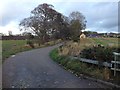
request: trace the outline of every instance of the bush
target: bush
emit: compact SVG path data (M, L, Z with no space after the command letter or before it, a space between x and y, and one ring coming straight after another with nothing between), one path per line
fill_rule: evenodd
M79 38L78 37L74 37L72 38L73 42L78 42L79 40Z
M34 46L34 44L31 40L27 40L27 44L32 48L36 48Z
M120 48L114 47L105 47L97 46L93 46L95 47L84 49L82 50L80 54L81 57L84 58L96 60L102 61L106 62L104 61L109 62L110 62L115 59L114 58L113 52L119 52L120 50Z

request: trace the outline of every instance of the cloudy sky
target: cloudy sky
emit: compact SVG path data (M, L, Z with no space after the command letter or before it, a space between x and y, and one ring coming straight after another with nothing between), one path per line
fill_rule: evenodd
M23 33L21 32L20 32L18 24L19 24L21 20L25 18L30 16L30 11L32 10L40 4L45 3L52 4L56 10L67 16L73 11L78 11L82 13L86 18L87 22L87 26L86 30L88 30L100 32L118 32L118 0L87 0L83 2L83 0L2 0L0 4L0 24L0 33L3 33L8 34L8 31L12 31L14 35L15 34Z

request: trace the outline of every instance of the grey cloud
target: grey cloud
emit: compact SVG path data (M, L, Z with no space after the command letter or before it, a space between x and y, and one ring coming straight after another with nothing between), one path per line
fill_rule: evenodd
M10 2L5 6L8 6L4 9L4 13L2 13L2 23L0 23L1 26L4 26L8 24L12 21L18 21L19 22L23 19L30 16L30 14L31 10L32 10L40 4L41 4L43 3L38 0L32 1L34 0L29 1L31 0L26 0L23 2L16 0L17 1ZM61 5L66 6L64 5L65 3L57 3L59 2L56 3L52 2L52 4L55 4L55 10L57 7L57 10L62 11L62 10L60 5L63 4Z
M100 3L92 2L74 2L70 3L69 1L67 2L62 2L52 3L51 1L51 3L54 7L57 10L67 16L69 16L69 14L73 11L78 11L82 13L86 18L87 22L87 28L90 28L98 30L100 28L107 31L111 30L115 31L116 30L115 27L117 27L118 23L117 24L118 16L118 6L117 8L118 3L110 2L98 2ZM14 2L10 2L6 8L5 11L5 13L3 13L2 18L2 26L6 25L11 21L16 21L20 22L20 20L22 20L24 18L28 17L30 15L30 11L35 8L38 4L40 4L38 0L34 0L36 1L22 2L17 2L19 1ZM104 22L100 24L99 22L100 22L102 21Z
M118 20L115 19L117 18L114 18L104 21L102 25L100 26L107 29L108 27L108 29L111 28L118 26Z
M1 26L4 26L8 24L12 21L19 21L24 18L29 16L30 15L30 11L36 6L34 6L35 4L31 2L32 3L28 2L24 3L21 2L21 4L18 0L18 2L12 2L8 3L7 7L5 9L3 14L2 12L2 21Z
M72 3L68 6L66 6L67 8L67 10L63 11L67 14L68 14L73 11L79 11L86 17L87 23L87 28L102 28L106 29L106 30L117 26L118 13L118 9L117 4L119 3L111 2L98 2L100 3L96 2L89 2L85 3L84 2L80 3ZM103 21L104 21L101 25L99 22Z
M88 28L95 27L104 28L105 31L105 28L107 32L107 29L113 28L117 26L118 24L118 10L117 3L106 3L102 6L103 3L100 3L98 7L98 4L94 5L93 6L91 9L91 11L88 11L88 13L86 15L88 23L87 24ZM102 24L98 23L100 22L103 21L103 23Z

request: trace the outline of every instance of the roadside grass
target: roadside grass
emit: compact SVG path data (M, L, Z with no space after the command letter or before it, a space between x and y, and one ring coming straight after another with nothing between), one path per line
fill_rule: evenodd
M26 40L3 40L2 43L2 54L1 52L2 56L1 54L2 58L2 62L4 62L4 60L12 55L16 55L14 54L25 51L39 48L49 46L51 46L61 42L61 40L56 40L48 42L47 42L43 45L38 46L38 45L34 47L36 48L31 48L30 46L26 44Z
M81 62L80 61L76 59L72 59L67 56L60 56L57 48L55 49L54 49L50 52L50 56L52 60L59 64L63 68L68 71L72 73L76 76L81 78L83 77L84 79L84 76L90 77L94 77L93 78L102 80L113 83L120 85L120 82L119 79L120 81L119 74L118 72L116 77L113 76L113 70L112 72L109 68L105 67L102 67L100 68L96 65L89 64Z
M90 65L85 63L83 63L76 59L72 59L66 56L59 56L58 50L56 49L55 49L51 51L50 54L51 59L58 63L58 64L62 65L64 69L69 71L76 75L77 76L79 76L77 77L84 75L82 74L93 77L97 79L103 79L104 78L103 71L104 68L99 69L98 67L94 65Z
M110 68L104 67L100 67L96 65L84 63L79 61L80 60L74 59L69 58L70 55L71 57L73 52L78 52L78 49L80 49L80 51L86 48L94 47L92 46L95 45L101 44L105 46L106 48L106 46L115 47L119 47L120 43L119 45L118 41L120 39L116 38L87 38L82 40L77 44L76 44L72 41L68 41L64 44L62 45L64 46L55 49L50 52L50 55L51 59L52 59L59 64L65 69L73 73L77 76L79 76L77 77L85 75L87 76L94 77L94 78L103 80L114 83L120 85L120 79L119 77L120 73L118 72L115 78L113 75L113 71L110 70ZM112 45L108 45L110 44L112 43ZM66 54L67 53L69 54Z

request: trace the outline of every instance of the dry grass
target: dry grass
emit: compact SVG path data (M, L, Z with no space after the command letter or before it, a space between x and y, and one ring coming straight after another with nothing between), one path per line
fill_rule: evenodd
M79 42L67 41L64 45L59 51L60 56L61 55L65 55L78 56L83 49L87 48L92 47L98 44L103 44L105 46L115 47L119 47L120 44L118 42L118 38L83 38L85 39L81 39Z
M103 76L105 80L109 80L111 76L111 70L106 67L105 67L103 71Z
M80 48L81 50L79 43L74 42L70 41L66 43L65 46L59 49L59 54L61 55L65 55L63 56L67 55L71 55L75 56L79 54L80 52Z

